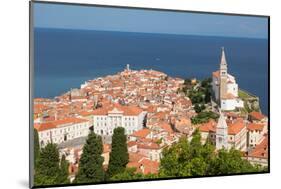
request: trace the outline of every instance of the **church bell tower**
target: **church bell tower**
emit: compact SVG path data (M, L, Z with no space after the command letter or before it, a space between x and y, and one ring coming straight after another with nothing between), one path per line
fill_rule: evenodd
M220 66L220 90L219 95L220 93L219 97L220 101L221 104L221 99L225 98L227 93L227 63L224 50L224 47L222 47L222 52Z
M216 149L218 150L223 148L227 149L228 147L228 129L226 121L224 114L220 111L220 116L217 124L216 131Z

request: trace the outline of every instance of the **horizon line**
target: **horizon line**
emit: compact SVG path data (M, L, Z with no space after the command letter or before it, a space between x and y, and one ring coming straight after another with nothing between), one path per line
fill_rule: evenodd
M181 35L188 36L205 37L213 37L230 38L236 38L253 39L268 40L268 36L264 37L258 37L240 36L236 36L218 35L208 35L190 34L172 33L165 33L151 32L147 32L129 31L111 30L97 30L93 29L75 28L68 28L50 27L42 27L34 26L33 29L38 29L63 30L72 30L89 31L106 32L111 32L128 33L132 33L147 34L164 35Z

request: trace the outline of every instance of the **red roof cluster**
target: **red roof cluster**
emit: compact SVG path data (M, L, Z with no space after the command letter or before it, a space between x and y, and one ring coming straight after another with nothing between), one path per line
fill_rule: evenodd
M268 136L265 136L265 137L262 142L255 147L248 155L249 157L262 158L268 158Z
M42 131L51 129L56 128L62 126L66 124L74 124L79 123L86 122L89 120L78 118L74 118L74 117L72 118L66 118L61 120L57 120L49 122L44 123L34 124L34 128L38 130L38 131Z

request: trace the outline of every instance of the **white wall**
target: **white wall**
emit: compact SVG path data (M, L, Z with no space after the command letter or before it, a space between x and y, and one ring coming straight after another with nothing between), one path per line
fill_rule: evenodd
M122 114L114 115L119 118L117 118L117 124L116 126L112 124L111 120L111 116L105 116L99 115L95 116L94 114L93 118L94 132L98 134L101 134L101 130L103 130L103 135L106 135L108 132L108 135L113 135L113 131L115 128L120 126L124 128L125 130L125 134L130 135L128 134L132 134L135 131L139 130L143 128L143 123L144 117L146 114L146 112L143 112L137 116L123 116Z
M1 105L1 117L2 133L6 133L0 137L1 149L4 155L0 155L0 160L2 163L0 175L1 181L1 188L28 188L28 143L28 107L29 109L28 94L29 87L28 80L29 71L28 64L28 0L18 0L16 1L1 1L0 21L1 23L0 38L1 64L0 74L1 90L7 91L0 93ZM280 147L280 139L281 127L278 126L280 122L280 111L281 103L280 99L281 87L272 87L271 94L271 113L272 129L271 136L271 174L242 176L220 177L202 178L198 179L172 180L153 182L142 182L122 184L73 187L69 187L69 189L83 188L108 189L112 188L121 189L131 188L138 189L151 189L160 188L164 189L177 188L184 188L188 185L189 188L223 188L234 189L246 187L261 189L278 186L280 178L280 172L281 168L280 159L281 154ZM271 86L279 86L280 81L279 72L281 70L280 57L281 27L280 22L281 18L280 5L279 1L273 0L257 0L253 1L237 0L212 0L208 1L204 0L152 0L78 0L69 0L67 1L123 5L132 6L155 7L171 9L177 9L242 13L253 14L262 14L271 15ZM16 101L17 106L12 105L11 100ZM19 121L19 123L10 125L15 121ZM11 168L11 163L16 170Z

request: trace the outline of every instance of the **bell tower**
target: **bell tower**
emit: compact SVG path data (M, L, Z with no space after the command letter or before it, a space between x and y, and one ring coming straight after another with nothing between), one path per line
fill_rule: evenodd
M227 74L228 76L227 71L227 63L224 50L224 47L222 47L222 52L220 66L220 71L219 69L220 75L220 90L219 94L220 98L220 102L221 104L221 99L225 98L227 93Z
M223 113L219 110L220 112L220 116L217 124L216 131L216 149L218 150L223 148L227 149L228 147L228 129L225 117Z

